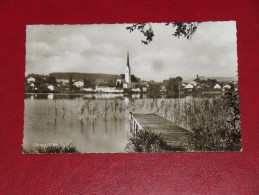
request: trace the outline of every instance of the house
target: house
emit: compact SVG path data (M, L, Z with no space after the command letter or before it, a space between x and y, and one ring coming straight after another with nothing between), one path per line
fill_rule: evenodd
M27 82L31 83L29 82L35 82L35 78L31 77L27 79Z
M186 91L187 90L188 92L192 92L192 91L194 87L193 85L189 83L190 84L188 84L184 87Z
M188 89L193 89L194 86L192 84L188 84L183 88Z
M78 81L74 83L75 86L79 88L84 86L84 82L82 81Z
M68 84L69 82L69 80L67 79L56 79L57 83L62 83L64 86L64 84Z
M198 83L194 81L190 81L192 82L188 83L194 86L196 86Z
M132 91L135 92L140 92L141 91L140 88L133 88Z
M52 91L54 90L54 86L52 85L48 85L47 88Z
M144 87L142 88L143 92L147 92L147 87Z
M224 84L223 89L231 89L231 86L229 85L225 85Z
M217 83L214 87L214 89L221 89L221 86Z
M119 93L123 92L122 88L120 91L120 89L116 89L116 87L108 87L96 86L95 91L95 92L110 93Z
M94 89L90 88L83 88L83 91L90 92L94 92Z
M129 51L127 54L127 62L125 70L125 74L120 74L117 79L116 82L116 86L118 87L122 87L126 89L130 89L135 87L139 82L135 76L131 74L131 68L129 62Z

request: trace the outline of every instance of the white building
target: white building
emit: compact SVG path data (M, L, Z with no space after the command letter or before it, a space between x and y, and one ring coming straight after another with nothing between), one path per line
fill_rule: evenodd
M35 82L35 78L31 77L27 79L27 82Z
M221 86L218 84L217 83L214 87L214 89L221 89Z
M55 80L59 83L68 84L69 82L69 80L67 79L57 79Z
M82 81L78 81L73 84L78 87L79 89L79 87L83 87L84 86L84 82Z
M54 90L54 86L52 85L48 85L47 88L52 91Z
M222 87L225 89L231 89L231 86L230 85L226 85Z
M185 87L185 89L193 89L193 85L191 84L187 84Z
M96 86L95 91L95 92L110 93L121 93L124 91L121 89L116 89L116 87L108 87Z
M91 88L83 88L83 91L90 92L94 92L95 90Z
M133 88L132 91L135 92L140 92L141 91L140 88Z
M198 83L194 81L191 81L190 84L194 86L196 86Z

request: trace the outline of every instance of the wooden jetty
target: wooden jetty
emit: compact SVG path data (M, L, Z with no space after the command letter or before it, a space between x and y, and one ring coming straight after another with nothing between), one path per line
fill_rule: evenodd
M134 135L135 134L136 134L144 129L147 129L155 133L161 133L161 134L165 139L167 143L167 144L176 149L182 150L181 147L182 147L180 141L187 135L188 131L188 130L185 129L180 127L156 114L152 113L146 114L134 113L130 113L130 128Z

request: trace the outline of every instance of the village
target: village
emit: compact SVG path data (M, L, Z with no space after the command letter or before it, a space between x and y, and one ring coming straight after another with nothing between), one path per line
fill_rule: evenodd
M25 92L42 93L50 93L48 92L57 93L68 93L72 92L89 93L125 93L123 92L132 93L150 93L154 92L167 93L182 93L180 94L189 93L195 93L199 92L206 93L217 93L229 91L238 91L238 85L237 81L222 81L220 82L215 79L200 80L199 77L189 82L185 81L179 82L177 81L170 84L167 79L162 82L148 81L139 81L135 83L133 88L127 89L122 86L118 85L118 82L113 84L106 81L101 82L94 85L88 81L84 79L78 80L60 79L56 79L52 76L40 75L35 75L33 76L27 76L25 83Z
M183 81L182 77L179 76L174 78L170 78L161 82L156 82L152 80L148 81L142 80L131 73L131 67L129 61L129 51L127 55L126 65L124 74L117 75L99 74L100 75L85 73L51 73L47 75L29 74L25 79L25 92L40 93L70 93L74 92L87 93L152 93L175 94L179 95L193 93L217 93L231 91L238 91L238 83L234 79L230 80L217 81L216 79L201 77L198 74L195 79L188 81ZM75 78L73 78L73 74Z

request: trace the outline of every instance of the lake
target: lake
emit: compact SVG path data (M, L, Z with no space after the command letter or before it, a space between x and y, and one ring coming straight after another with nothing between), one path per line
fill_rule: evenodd
M35 94L25 94L24 136L23 143L23 147L30 150L35 150L36 145L40 145L59 144L63 146L73 144L82 153L111 153L124 152L128 142L128 138L131 134L130 129L129 112L151 113L150 112L156 113L172 121L175 120L174 113L169 113L166 104L163 103L163 100L172 101L172 99L165 99L161 98L155 99L138 94L127 96L123 94L42 94ZM181 114L177 109L177 104L169 104L176 109L175 116L179 117ZM174 102L179 100L180 99L174 99ZM186 97L182 99L186 100Z

